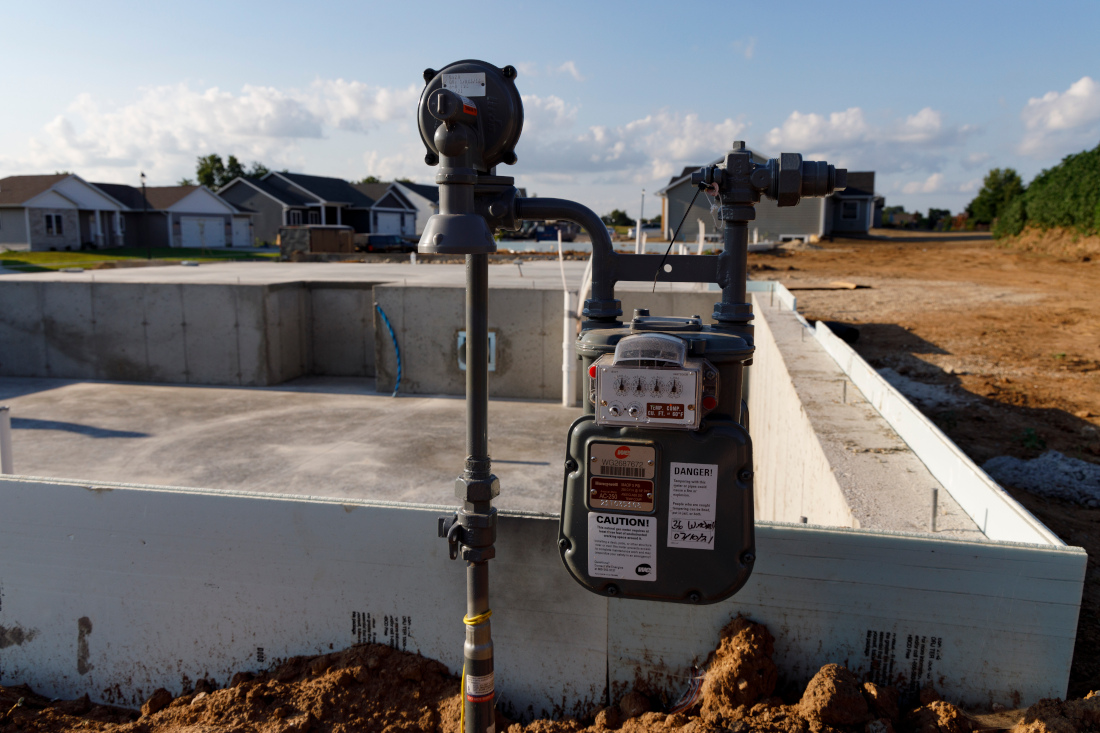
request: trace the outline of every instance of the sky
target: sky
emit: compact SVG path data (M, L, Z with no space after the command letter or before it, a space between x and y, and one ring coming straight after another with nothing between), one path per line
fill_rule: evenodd
M213 153L298 172L357 180L368 175L433 182L415 124L423 70L470 58L516 67L526 116L516 165L499 169L533 194L575 199L604 215L616 208L651 217L660 212L656 192L685 166L712 162L739 139L769 158L788 151L854 170L875 170L877 193L908 210L964 209L992 167L1014 167L1026 181L1068 155L1100 143L1100 2L940 2L616 2L339 2L101 2L4 3L0 57L0 176L71 171L89 181L137 184L143 170L150 185L171 185L194 174L196 157Z

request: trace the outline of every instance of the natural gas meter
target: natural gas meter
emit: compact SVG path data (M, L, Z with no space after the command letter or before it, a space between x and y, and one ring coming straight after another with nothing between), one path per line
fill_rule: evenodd
M608 596L690 603L713 603L728 597L746 583L755 559L752 486L752 453L742 395L742 370L752 354L752 347L741 335L702 323L702 318L651 317L640 309L629 324L585 330L578 339L578 352L585 364L588 381L586 413L570 427L559 537L560 554L571 575L588 590Z

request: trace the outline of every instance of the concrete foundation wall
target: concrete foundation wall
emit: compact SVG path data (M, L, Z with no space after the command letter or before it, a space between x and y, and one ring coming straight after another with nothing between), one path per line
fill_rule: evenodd
M561 291L511 288L490 289L488 327L496 336L496 370L489 373L489 390L491 397L556 400L561 398L562 362L563 297ZM465 395L465 373L458 367L457 334L465 329L465 289L452 287L411 287L380 285L374 289L376 302L383 308L394 330L402 355L402 393ZM642 292L619 291L627 319L635 307L649 307L653 314L701 314L708 317L716 298L712 292ZM392 391L396 380L396 360L391 337L380 322L375 334L378 392Z
M293 655L319 654L369 640L440 659L457 675L461 666L465 573L436 536L436 520L447 508L0 476L0 584L4 594L0 624L21 640L0 650L0 685L25 683L44 695L137 706L158 686L178 694L186 681L210 676L224 685L236 671L263 669ZM693 664L703 664L723 625L738 612L767 625L776 638L775 659L785 680L804 683L821 664L835 662L910 695L930 681L952 703L1024 705L1065 694L1087 558L1080 548L954 541L926 536L762 523L756 529L758 560L747 586L731 600L703 607L609 599L586 592L560 567L555 517L502 513L492 570L492 600L498 703L511 716L584 716L636 684L670 702L686 688Z
M762 302L754 295L756 353L749 374L748 400L753 447L755 512L758 520L798 523L803 516L813 524L858 528L859 523L853 515L801 399L787 360L778 342L769 317L763 313Z
M12 280L0 284L0 376L48 377L222 385L267 386L305 375L373 376L374 370L372 285L366 284L227 285L221 284L52 282Z

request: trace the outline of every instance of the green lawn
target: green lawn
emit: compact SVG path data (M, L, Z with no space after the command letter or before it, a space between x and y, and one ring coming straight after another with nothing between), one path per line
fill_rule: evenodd
M113 249L77 251L43 251L35 252L13 251L0 251L0 267L26 272L53 270L70 267L93 268L104 263L139 260L147 260L150 252L144 248L117 248ZM168 261L192 260L201 262L274 260L278 258L278 253L251 253L246 250L236 251L215 251L187 248L153 248L152 259Z

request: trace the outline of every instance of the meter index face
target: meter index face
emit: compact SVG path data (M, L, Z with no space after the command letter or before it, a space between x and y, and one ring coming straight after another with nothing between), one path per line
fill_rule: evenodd
M628 443L594 442L588 446L588 501L590 509L603 509L647 513L652 512L654 507L654 479L656 468L656 449L651 446Z
M695 429L699 423L699 411L700 379L698 370L689 368L672 370L600 365L596 399L596 414L598 425L628 425Z

